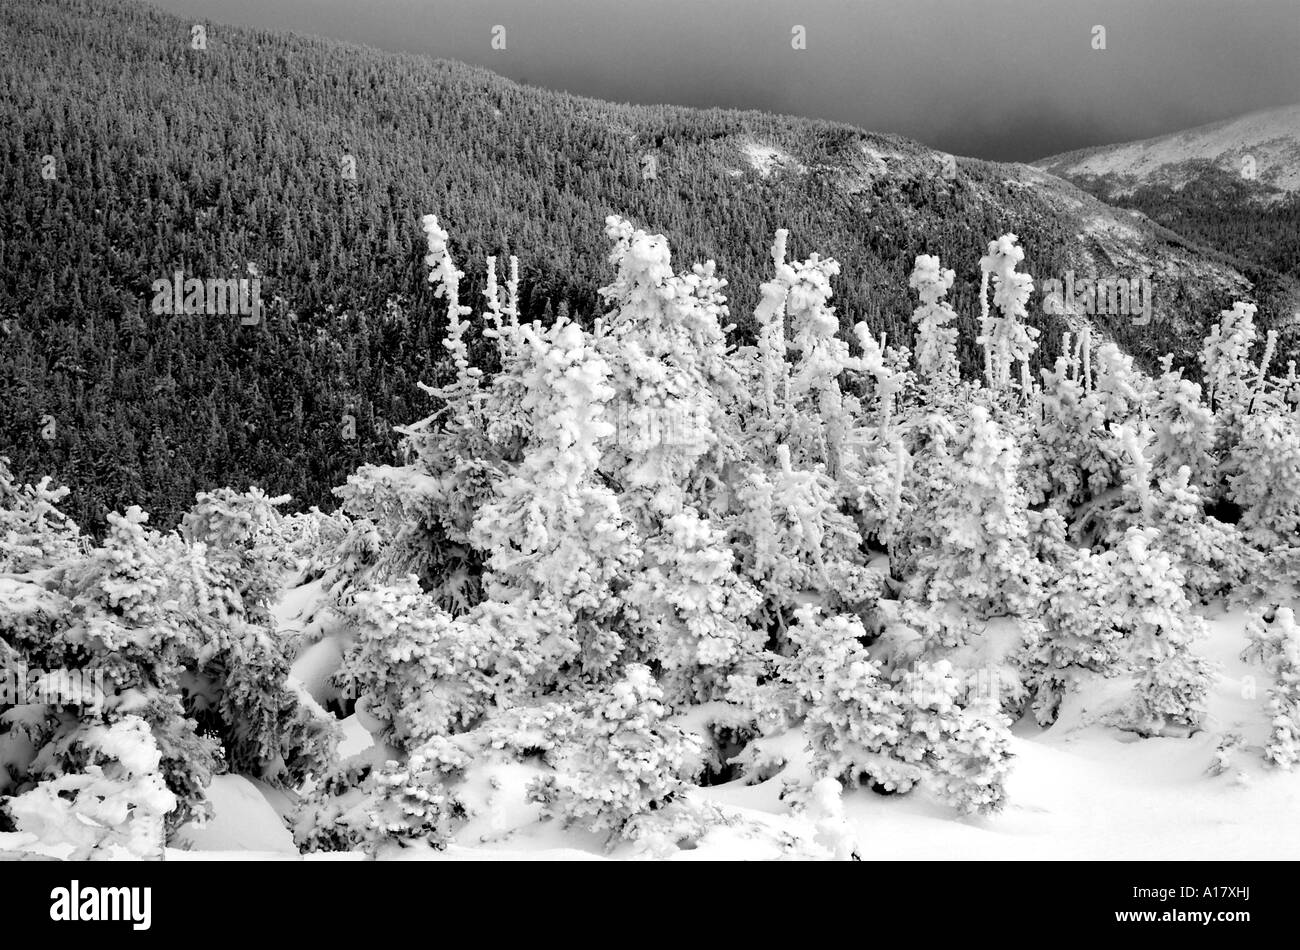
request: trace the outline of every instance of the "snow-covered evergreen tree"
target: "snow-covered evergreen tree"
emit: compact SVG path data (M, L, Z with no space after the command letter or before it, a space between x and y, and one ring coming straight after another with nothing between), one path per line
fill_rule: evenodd
M634 663L626 668L624 677L603 693L598 693L574 707L562 730L569 739L560 741L551 756L557 772L538 781L530 789L530 796L544 805L544 813L612 837L629 833L629 823L638 817L668 804L685 791L685 780L697 774L702 765L701 750L696 739L664 721L663 693L657 686L648 667Z
M1275 681L1268 691L1265 709L1270 729L1268 741L1264 751L1266 760L1281 768L1289 770L1300 760L1300 628L1291 607L1278 607L1270 624L1254 619L1247 627L1248 644L1242 654L1243 661L1260 663Z

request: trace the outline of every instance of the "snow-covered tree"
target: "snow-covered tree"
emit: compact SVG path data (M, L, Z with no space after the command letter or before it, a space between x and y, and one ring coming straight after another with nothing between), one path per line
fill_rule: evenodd
M568 740L561 740L552 754L556 772L537 781L530 789L530 796L544 805L544 813L610 836L611 840L628 833L630 821L670 803L685 790L685 782L702 768L701 749L696 738L665 722L663 696L648 667L634 663L626 668L624 678L608 689L576 705L561 727Z
M70 860L162 859L164 843L164 817L176 807L177 799L168 789L160 770L162 755L155 742L148 723L136 716L126 716L113 724L91 726L69 737L70 752L80 763L79 769L50 774L29 790L5 802L19 832L33 834L45 846L71 845Z
M884 792L906 792L924 781L940 799L965 812L992 812L1004 805L1004 783L1010 761L1008 726L1000 712L985 706L962 706L963 684L949 662L919 663L888 680L858 641L866 636L859 620L843 615L823 619L812 607L804 608L788 634L798 650L783 666L781 675L793 688L796 706L806 718L815 776L836 778L851 788L864 782Z
M1279 607L1270 623L1254 619L1247 627L1248 644L1242 654L1243 661L1259 663L1275 680L1268 692L1265 710L1270 729L1265 755L1266 760L1281 768L1289 770L1300 760L1300 628L1291 607Z
M959 366L956 353L957 329L949 326L957 316L951 305L942 299L952 286L955 276L954 270L942 268L938 256L918 255L909 279L909 286L917 291L921 305L913 312L912 319L917 332L916 360L918 373L934 393L954 390L959 382Z
M0 455L0 572L18 573L50 567L61 560L77 555L80 551L78 529L57 506L70 491L65 487L51 487L52 481L47 475L34 486L17 484L9 467L9 459Z
M962 432L945 434L929 443L937 463L925 474L928 482L919 489L920 500L909 516L909 540L915 555L906 563L912 574L906 581L908 595L939 611L955 609L977 619L1007 614L1028 615L1037 610L1043 571L1030 549L1026 498L1020 482L1018 448L981 405L970 408L968 427Z
M985 350L985 373L988 386L993 389L1006 389L1012 381L1012 365L1018 363L1026 366L1037 346L1036 340L1040 332L1022 321L1029 315L1026 306L1034 283L1030 276L1016 271L1016 267L1025 257L1015 234L1008 233L989 243L988 252L980 261L982 280L980 297L982 313L980 335L976 340ZM1000 313L994 317L990 315L987 296L990 277L992 282L993 302Z

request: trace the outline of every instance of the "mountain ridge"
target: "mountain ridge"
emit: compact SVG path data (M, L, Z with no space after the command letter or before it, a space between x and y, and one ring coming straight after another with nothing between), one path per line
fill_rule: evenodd
M1143 184L1184 185L1198 174L1200 162L1210 162L1223 171L1239 175L1267 190L1262 199L1276 202L1300 190L1300 102L1285 106L1259 110L1178 131L1137 140L1078 149L1036 160L1031 164L1070 180L1087 175L1113 178L1115 195ZM1248 174L1243 164L1250 157L1255 165Z

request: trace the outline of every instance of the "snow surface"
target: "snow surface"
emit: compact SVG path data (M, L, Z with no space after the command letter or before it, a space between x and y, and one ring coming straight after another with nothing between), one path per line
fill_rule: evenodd
M216 815L203 826L188 823L179 829L171 842L173 849L185 848L197 851L243 851L295 855L297 851L290 832L280 819L280 814L272 807L270 799L280 793L260 783L235 775L215 776L207 791Z

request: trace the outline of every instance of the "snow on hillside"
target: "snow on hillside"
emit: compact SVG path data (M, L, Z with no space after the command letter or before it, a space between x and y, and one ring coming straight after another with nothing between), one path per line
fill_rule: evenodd
M1086 149L1041 159L1033 164L1061 177L1075 178L1091 176L1113 180L1117 194L1129 193L1140 185L1162 184L1180 188L1197 176L1199 162L1210 162L1219 169L1235 175L1254 176L1254 180L1272 190L1277 198L1300 190L1300 104L1261 111L1175 133L1122 144Z
M807 169L787 152L773 145L750 141L742 142L741 148L750 166L765 178L780 170L790 169L801 172Z

